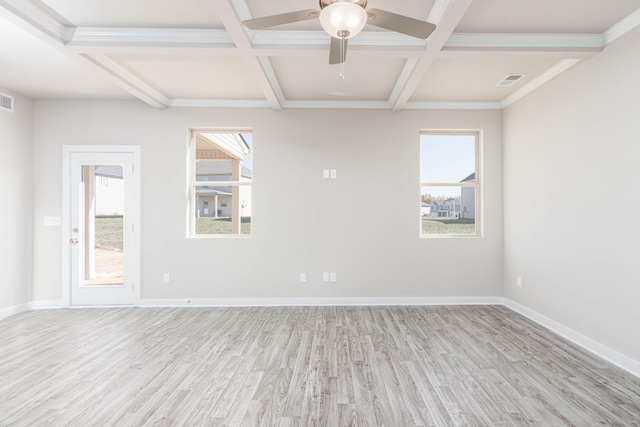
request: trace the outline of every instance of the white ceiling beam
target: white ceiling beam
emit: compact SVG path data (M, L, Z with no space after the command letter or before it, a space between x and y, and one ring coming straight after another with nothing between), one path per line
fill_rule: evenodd
M259 85L264 94L267 101L271 107L276 110L280 110L284 101L284 97L278 81L267 57L259 57L254 54L245 56L250 68L256 77ZM251 41L246 30L237 14L236 10L230 0L213 0L215 4L215 8L226 30L237 47L242 50L250 51L252 47Z
M438 26L428 39L424 57L416 63L411 72L406 79L402 80L399 79L392 93L394 97L389 99L393 111L400 111L409 99L419 84L430 65L434 61L464 15L473 0L437 0L432 14L437 13L441 17L437 20L432 20ZM429 19L433 19L430 15Z
M88 61L107 73L111 80L120 87L150 105L157 108L167 108L170 104L170 100L163 94L135 75L121 65L105 55L81 55Z
M179 29L157 28L101 28L79 27L69 34L67 45L75 47L91 46L104 47L128 47L147 48L156 46L161 47L180 47L184 48L217 47L226 47L231 48L235 47L234 43L227 31L219 29Z
M22 21L20 25L39 38L45 41L69 57L79 61L87 61L106 73L110 80L129 93L156 108L166 108L169 104L169 100L162 94L105 55L89 55L79 54L68 48L66 44L72 38L77 28L68 26L30 2L23 0L0 0L0 6Z
M640 9L638 9L611 27L603 33L603 36L606 44L608 44L640 25Z
M45 11L41 9L31 2L26 0L0 0L0 8L4 9L27 24L34 29L41 33L63 45L70 29L66 25L50 15ZM31 28L27 28L23 25L20 26L32 33Z

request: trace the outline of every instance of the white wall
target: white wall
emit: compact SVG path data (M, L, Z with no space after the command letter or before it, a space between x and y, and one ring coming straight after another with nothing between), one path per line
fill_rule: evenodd
M34 170L32 163L34 148L33 127L34 123L33 100L0 89L4 93L14 95L15 107L14 114L0 109L0 254L2 261L2 277L0 281L0 315L4 313L9 314L17 307L28 303L31 299L33 234L33 204Z
M498 296L502 295L501 111L421 111L319 110L213 109L179 108L156 110L136 101L77 101L43 100L36 104L36 143L35 166L41 175L51 177L36 187L36 216L61 210L61 148L63 144L140 144L142 148L142 299L243 298L271 298ZM187 131L188 127L252 127L254 145L252 212L252 239L186 239ZM480 239L419 239L419 129L484 129L485 237ZM35 300L61 300L61 259L47 252L60 247L60 236L43 235L36 239L34 290ZM337 271L337 283L321 283L322 271ZM337 169L338 180L323 180L322 169ZM307 272L308 284L297 284L299 272ZM162 272L171 272L171 284L162 284Z
M639 258L640 226L638 222L640 211L640 125L640 27L607 46L602 54L573 68L504 111L504 134L505 296L630 358L640 362L640 279ZM516 287L516 276L523 277L523 288Z

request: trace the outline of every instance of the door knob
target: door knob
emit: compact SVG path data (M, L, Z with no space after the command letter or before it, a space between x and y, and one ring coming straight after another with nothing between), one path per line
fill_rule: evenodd
M69 242L71 243L69 244L76 244L80 241L79 240L78 238L71 238Z

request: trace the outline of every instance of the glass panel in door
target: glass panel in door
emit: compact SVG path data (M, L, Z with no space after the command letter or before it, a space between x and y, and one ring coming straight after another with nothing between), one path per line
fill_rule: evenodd
M82 165L82 194L83 264L82 286L106 286L124 286L124 239L123 228L125 211L124 194L124 178L122 165L106 165Z

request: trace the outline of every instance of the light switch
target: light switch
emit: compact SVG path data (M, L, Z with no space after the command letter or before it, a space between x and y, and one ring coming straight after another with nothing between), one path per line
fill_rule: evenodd
M44 217L44 225L47 226L61 226L61 217Z
M324 169L323 172L323 178L326 179L330 178L330 171L328 169Z

